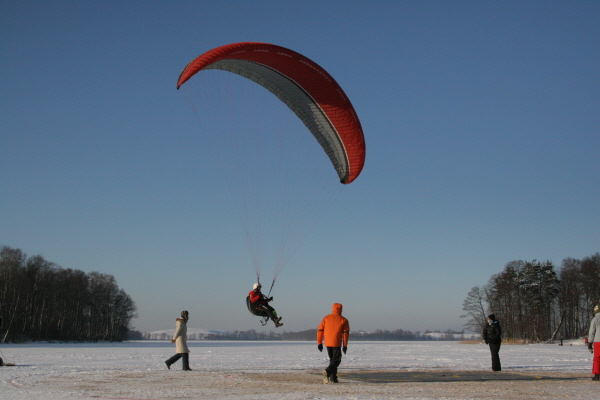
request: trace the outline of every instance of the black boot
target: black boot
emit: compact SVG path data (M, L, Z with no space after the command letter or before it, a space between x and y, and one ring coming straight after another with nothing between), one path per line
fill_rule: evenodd
M183 360L182 359L183 367L182 369L185 371L189 371L193 370L189 367L189 353L184 353L182 354Z
M593 381L600 381L600 374L594 374L594 376L592 378Z

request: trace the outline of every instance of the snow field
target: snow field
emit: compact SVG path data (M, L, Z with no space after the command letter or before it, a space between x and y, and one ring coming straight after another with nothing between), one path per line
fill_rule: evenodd
M417 399L440 398L434 388L449 388L474 387L482 383L465 382L433 384L429 383L374 385L356 381L346 381L339 385L324 386L319 374L328 364L326 353L319 353L314 342L280 342L189 341L191 372L181 371L181 360L167 371L163 361L174 354L174 345L167 341L136 341L121 343L62 343L0 344L1 357L17 366L0 368L0 391L2 400L25 399L167 399L176 398L209 399L289 399L312 398L333 399L350 398L363 399L412 398ZM365 370L451 370L490 371L490 356L488 347L482 344L462 344L458 342L351 342L340 366L340 373ZM556 344L518 345L503 345L500 352L504 373L526 373L569 378L568 384L581 384L584 389L575 398L595 398L594 393L600 393L600 383L590 387L591 355L581 341L572 341L560 347ZM495 387L526 387L540 382L494 383ZM535 388L535 393L507 394L509 398L533 398L542 392ZM466 389L453 398L480 398L480 393L472 397ZM559 394L565 381L552 382Z

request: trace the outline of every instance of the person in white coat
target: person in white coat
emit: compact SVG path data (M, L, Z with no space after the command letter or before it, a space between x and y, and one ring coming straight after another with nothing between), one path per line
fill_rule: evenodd
M588 335L588 345L590 350L593 354L593 358L592 373L593 375L592 380L596 381L600 381L600 302L594 307L593 311L595 315L590 324Z
M182 363L182 369L185 371L191 371L189 364L189 350L187 346L187 322L189 318L189 312L185 310L181 312L181 318L176 318L176 328L175 333L171 342L176 344L176 354L164 362L169 370L170 366L181 358L183 358Z

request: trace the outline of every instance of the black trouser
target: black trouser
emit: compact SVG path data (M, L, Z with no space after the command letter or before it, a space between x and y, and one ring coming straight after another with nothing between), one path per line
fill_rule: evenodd
M341 362L342 358L342 352L341 347L327 347L328 357L329 355L330 361L329 365L326 369L328 377L337 378L337 369Z
M166 361L166 363L170 368L170 366L181 358L183 358L182 363L183 364L182 369L185 370L189 370L189 353L177 353Z
M490 350L491 354L492 364L492 370L495 371L501 371L501 365L500 361L499 352L501 346L501 342L494 343L490 342L489 345Z
M278 318L277 315L276 310L275 312L274 308L267 304L260 304L260 309L265 312L270 319L274 322Z

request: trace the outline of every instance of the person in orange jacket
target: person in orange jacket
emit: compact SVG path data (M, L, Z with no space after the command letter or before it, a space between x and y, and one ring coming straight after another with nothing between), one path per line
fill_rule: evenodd
M341 362L342 358L342 351L346 354L350 329L348 320L342 316L342 304L334 303L332 307L332 313L324 317L319 326L317 332L317 336L318 350L322 352L323 348L323 338L325 339L325 343L330 361L329 365L323 372L324 383L338 383L337 369Z

